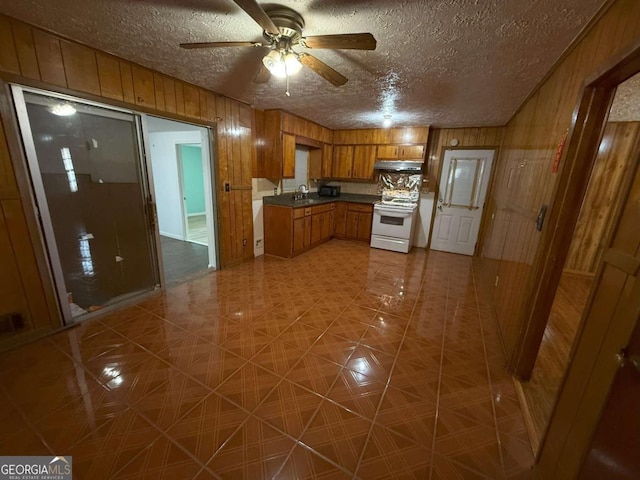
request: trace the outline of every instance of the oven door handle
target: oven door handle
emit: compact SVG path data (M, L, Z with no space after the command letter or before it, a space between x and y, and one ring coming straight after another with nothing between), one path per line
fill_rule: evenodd
M375 209L374 207L374 212L381 212L387 214L387 216L404 217L409 217L413 215L413 212L401 211L400 211L396 209L389 208L389 209L382 207L376 207Z

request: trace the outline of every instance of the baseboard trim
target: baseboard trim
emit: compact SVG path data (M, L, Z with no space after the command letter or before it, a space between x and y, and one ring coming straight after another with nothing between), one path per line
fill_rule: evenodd
M534 424L521 383L516 378L512 377L517 395L521 408L526 429L528 434L533 455L537 458L538 451L540 446L541 439L539 438L535 429Z
M181 236L176 235L169 233L160 231L159 234L166 237L182 241L186 240Z

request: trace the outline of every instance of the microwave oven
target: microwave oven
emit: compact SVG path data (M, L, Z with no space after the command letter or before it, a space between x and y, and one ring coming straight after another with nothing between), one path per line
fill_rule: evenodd
M327 186L322 186L318 188L318 196L329 197L339 197L340 195L340 186L335 186L325 185Z

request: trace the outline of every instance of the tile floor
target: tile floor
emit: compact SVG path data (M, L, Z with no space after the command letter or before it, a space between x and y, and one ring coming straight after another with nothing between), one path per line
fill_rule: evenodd
M477 479L527 478L533 460L513 384L502 368L503 360L496 329L471 257L419 250L407 255L371 249L366 245L334 240L290 261L265 257L181 284L133 306L0 356L0 454L72 454L76 479L331 479Z

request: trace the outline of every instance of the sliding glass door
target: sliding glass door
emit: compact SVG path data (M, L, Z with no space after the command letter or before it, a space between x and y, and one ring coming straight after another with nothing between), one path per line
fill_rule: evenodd
M154 227L146 171L142 161L139 118L133 114L13 86L13 93L39 213L62 311L66 323L132 296L154 289L159 284L158 271L153 239Z

